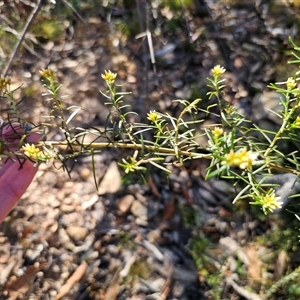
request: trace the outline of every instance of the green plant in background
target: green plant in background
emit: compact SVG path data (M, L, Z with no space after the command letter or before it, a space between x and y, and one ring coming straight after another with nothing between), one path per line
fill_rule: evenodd
M224 280L225 275L220 271L220 267L219 262L217 266L213 259L210 258L210 253L215 250L212 249L212 245L208 239L198 236L194 236L189 243L189 248L191 255L198 270L199 277L205 279L209 285L209 293L210 299L222 299L222 296Z
M193 8L194 4L192 0L188 0L184 1L180 0L165 0L164 2L163 0L161 4L163 4L168 7L173 11L180 10L182 10L183 4L186 8L187 7ZM162 1L158 1L159 4Z
M193 237L190 242L189 248L191 252L193 258L198 269L203 268L203 267L207 262L207 261L203 255L209 245L209 241L207 239L199 237Z
M64 27L63 22L57 19L45 19L34 27L33 32L36 38L42 39L46 41L51 41L55 42L59 41L62 36L64 32Z
M132 236L127 232L122 231L118 232L118 246L119 248L123 248L126 247L130 249L134 249L136 245L133 240Z
M265 299L271 299L272 295L273 295L279 290L283 288L287 288L288 290L289 295L287 296L295 297L299 297L299 286L297 289L295 286L294 281L295 283L299 282L300 272L300 267L297 267L296 269L279 280L270 287L265 296Z
M136 260L131 267L128 276L127 275L124 279L124 282L128 283L132 286L134 286L141 278L145 280L146 280L150 277L151 269L151 268L147 260L141 258L141 259Z
M199 225L199 215L200 215L199 211L195 208L191 206L182 204L179 204L179 210L182 220L183 224L185 228L193 228L198 225Z

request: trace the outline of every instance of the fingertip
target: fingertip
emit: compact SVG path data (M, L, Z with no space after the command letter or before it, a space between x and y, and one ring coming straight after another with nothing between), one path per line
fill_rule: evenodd
M35 166L32 162L27 159L21 167L18 163L9 164L9 166L0 178L0 191L1 189L0 198L0 223L1 223L18 201L26 190L39 169Z

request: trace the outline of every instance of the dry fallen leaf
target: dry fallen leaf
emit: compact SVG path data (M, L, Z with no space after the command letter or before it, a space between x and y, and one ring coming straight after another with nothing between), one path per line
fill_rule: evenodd
M248 245L250 246L245 247L244 251L248 257L250 262L247 268L249 278L256 280L260 280L261 279L262 271L262 262L258 256L255 247L252 245Z
M67 281L62 287L59 292L54 299L57 300L58 300L65 296L70 290L73 286L75 284L83 277L86 271L88 266L86 262L84 260L81 264L75 271Z
M287 253L283 250L279 253L275 266L274 275L277 281L278 280L282 277L286 268L287 262Z
M148 181L149 187L150 187L153 194L158 197L161 197L161 195L155 182L152 175L150 174L149 178L148 176Z
M167 221L171 219L174 215L176 211L175 201L175 197L173 195L167 204L166 204L164 208L162 217L162 221Z
M106 291L105 295L104 300L113 300L117 299L118 293L119 295L120 288L120 284L117 282L116 282L111 285L110 285Z

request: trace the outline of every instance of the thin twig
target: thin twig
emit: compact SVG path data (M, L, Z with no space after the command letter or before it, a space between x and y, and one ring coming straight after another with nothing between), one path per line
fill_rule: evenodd
M148 99L148 94L149 92L148 87L149 81L148 74L149 76L147 53L147 49L144 38L141 43L142 47L143 72L142 76L142 85L138 85L139 92L140 96L137 101L136 106L137 106L139 111L143 114L146 112L144 112L145 102L144 104L145 99ZM144 23L145 19L144 19L147 12L144 11L143 8L145 9L146 5L144 1L142 0L136 0L136 6L140 29L142 33L145 33L145 28Z
M23 30L17 43L14 48L12 53L5 67L3 72L3 76L7 76L7 74L9 70L11 67L12 63L16 56L18 52L25 37L25 36L33 22L37 16L42 5L45 0L38 0L37 4L36 5L28 19L26 24L25 25Z
M155 78L157 88L160 90L159 81L157 73L157 71L155 57L153 45L151 32L150 29L150 21L149 17L150 13L150 6L148 2L146 2L146 31L148 44L149 50L152 66L153 71ZM146 95L146 100L148 97L148 95ZM161 95L161 91L159 91L160 93ZM148 80L147 83L148 85Z
M232 60L230 57L230 50L226 42L223 38L221 38L219 26L217 22L214 18L210 8L206 0L198 0L200 6L201 4L205 6L205 9L208 15L211 20L211 26L208 26L208 29L210 29L214 36L220 51L223 55L228 69L232 70L236 70L235 69L233 65Z
M233 279L230 277L226 279L226 283L232 287L237 293L248 300L261 300L261 297L257 294L248 291L243 287L242 287L235 283Z
M138 144L116 142L114 143L92 143L72 144L73 149L75 150L79 148L82 149L93 149L93 150L105 148L124 148L137 150L141 150L146 149L149 151L156 151L156 153L172 155L176 156L175 150L172 148L159 147L150 145ZM191 158L199 158L212 159L211 154L204 153L200 153L185 151L179 149L178 152L179 155ZM67 142L46 141L40 143L40 145L57 146L61 147L66 148L71 145Z
M188 19L185 14L185 9L184 4L182 0L180 0L180 4L182 12L182 14L185 20L186 26L188 33L189 39L191 39L192 35L191 29L189 24Z
M158 147L153 145L137 144L122 142L107 143L84 143L80 144L74 143L72 144L73 150L80 149L91 149L96 150L106 148L119 148L128 149L141 150L145 149L149 151L156 151L156 153L177 156L177 155L192 159L204 158L205 159L212 160L212 155L209 153L203 153L199 152L186 151L178 149L178 153L175 152L177 151L173 148ZM274 164L275 163L269 163L268 168L281 171L287 173L295 174L300 177L300 172L291 168L286 167ZM51 147L56 146L65 149L70 146L70 143L63 141L46 141L44 142L40 142L40 146L46 145Z
M83 18L79 13L74 7L74 6L67 1L66 0L62 0L62 1L66 6L72 10L72 11L77 17L84 25L87 25L84 19Z

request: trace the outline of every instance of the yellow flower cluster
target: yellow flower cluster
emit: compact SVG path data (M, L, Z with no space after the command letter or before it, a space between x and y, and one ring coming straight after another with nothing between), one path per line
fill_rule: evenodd
M101 74L102 79L105 80L108 85L112 85L114 83L117 76L117 74L116 73L112 73L110 70L108 71L106 71L106 69L104 74Z
M57 81L57 77L54 71L49 69L42 69L40 72L41 76L45 78L51 82L55 82Z
M277 209L279 209L281 208L283 203L280 201L280 197L276 197L274 190L270 190L267 194L263 195L265 194L260 195L258 199L256 199L256 202L261 205L264 212L272 212Z
M160 119L161 119L161 115L158 114L155 110L151 110L147 115L147 118L149 121L156 122Z
M33 144L29 144L27 143L21 148L24 150L24 154L29 158L35 161L44 161L51 158L51 156L49 155L44 154L42 151Z
M223 134L223 129L219 127L215 127L212 131L213 136L216 138L217 138Z
M290 76L286 82L287 90L293 90L296 86L297 85L295 80L291 77Z
M258 155L257 153L252 153L254 152L249 151L248 152L246 148L244 148L234 152L232 149L225 157L226 159L225 164L227 164L230 166L235 166L240 168L241 169L250 169L252 166L253 162L257 159Z
M220 66L221 65L216 65L211 71L212 75L214 78L218 78L225 73L226 69L225 68Z
M34 144L30 144L26 143L23 147L24 153L28 158L35 160L39 160L39 157L40 159L42 153Z

